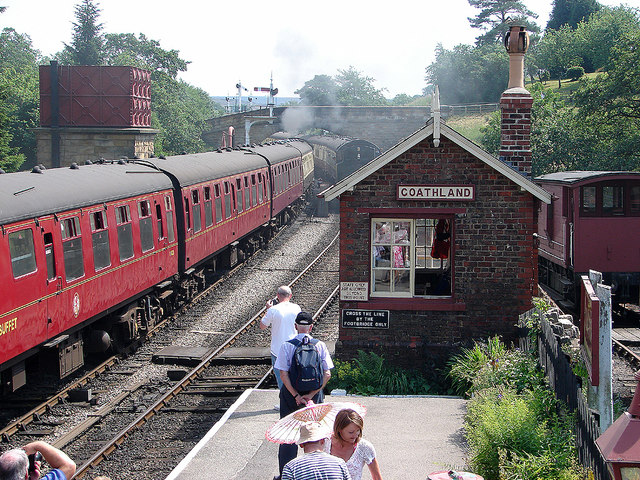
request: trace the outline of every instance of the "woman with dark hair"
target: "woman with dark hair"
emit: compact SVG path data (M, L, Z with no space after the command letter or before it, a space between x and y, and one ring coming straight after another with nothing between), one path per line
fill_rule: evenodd
M337 415L334 424L333 432L330 438L325 443L325 451L344 460L351 476L352 480L361 480L364 464L368 465L372 480L382 480L380 469L376 457L375 449L370 442L362 438L363 424L363 419L355 410L349 409L342 409Z

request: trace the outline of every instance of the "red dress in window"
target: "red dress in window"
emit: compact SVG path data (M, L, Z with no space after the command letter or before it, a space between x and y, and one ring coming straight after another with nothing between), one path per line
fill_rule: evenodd
M444 219L440 219L435 228L435 239L434 239L431 251L431 257L438 259L446 259L449 257L450 241L450 230L449 221Z

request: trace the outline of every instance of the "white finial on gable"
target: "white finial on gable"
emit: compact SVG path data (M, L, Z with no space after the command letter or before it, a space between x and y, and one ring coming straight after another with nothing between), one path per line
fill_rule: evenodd
M435 147L438 147L440 143L440 110L439 89L436 84L434 91L432 99L432 104L431 113L433 120L433 124L434 128L433 133L433 142Z

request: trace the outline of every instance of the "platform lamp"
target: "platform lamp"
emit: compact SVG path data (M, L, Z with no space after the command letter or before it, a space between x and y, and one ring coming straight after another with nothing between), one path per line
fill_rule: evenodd
M606 461L607 467L613 480L640 480L640 370L633 375L638 383L629 409L625 412L595 441L600 452Z

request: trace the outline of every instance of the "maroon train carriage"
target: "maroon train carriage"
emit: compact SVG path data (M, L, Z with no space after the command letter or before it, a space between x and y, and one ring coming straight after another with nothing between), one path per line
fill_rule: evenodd
M246 149L127 162L108 163L30 173L24 172L0 175L0 288L0 372L3 390L15 390L26 383L26 361L32 357L52 357L39 364L55 366L61 378L80 368L84 362L84 350L103 351L111 347L119 350L143 335L165 310L170 310L196 293L203 281L205 269L231 266L269 237L278 225L288 219L302 194L302 158L298 149L276 146L255 148L258 153Z
M592 269L602 272L605 283L611 285L614 303L639 303L640 267L640 251L638 245L640 234L640 172L610 171L566 171L536 177L535 182L553 195L551 206L543 205L538 217L539 253L539 281L562 295L565 308L574 310L580 299L580 276Z
M0 175L0 285L3 293L0 297L0 370L3 388L13 390L26 383L25 360L40 351L51 357L44 363L58 366L60 375L64 376L83 365L83 345L82 330L90 323L107 316L112 321L111 336L124 335L126 331L139 325L127 322L126 313L118 310L177 272L176 243L174 233L172 184L169 179L146 166L112 163L72 168L38 170ZM101 340L103 325L94 322L92 333Z
M298 150L301 156L304 181L303 184L303 191L308 192L313 183L314 177L314 160L313 151L311 145L307 142L293 134L286 132L276 132L266 139L264 143L286 144Z

